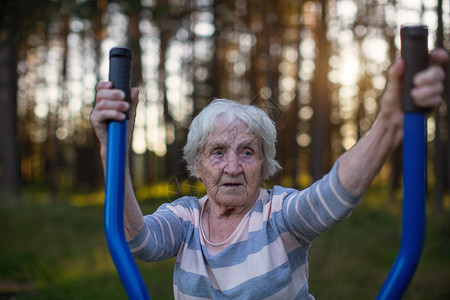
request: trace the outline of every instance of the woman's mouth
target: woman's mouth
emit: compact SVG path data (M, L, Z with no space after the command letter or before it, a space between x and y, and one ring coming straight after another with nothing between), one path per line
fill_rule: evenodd
M223 186L230 187L237 187L243 185L239 183L226 183L222 185L225 185Z

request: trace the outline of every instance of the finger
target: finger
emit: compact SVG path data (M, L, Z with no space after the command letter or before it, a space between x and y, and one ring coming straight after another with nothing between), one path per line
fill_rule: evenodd
M139 101L139 89L136 87L135 87L131 89L130 94L130 112L129 116L130 118L134 118L136 109Z
M96 106L96 110L115 110L123 112L129 111L130 105L128 102L122 101L105 100L107 99L100 101Z
M405 65L404 64L404 59L398 58L390 67L387 73L387 82L386 87L382 96L382 102L381 106L384 111L392 112L397 111L400 107L400 100L399 102L401 91L401 79L404 72Z
M387 73L387 81L386 92L399 92L401 89L401 79L404 72L405 65L404 64L404 60L400 58L398 58L390 67Z
M420 72L415 76L414 77L413 81L416 86L429 84L433 84L437 82L442 82L445 78L445 73L441 66L435 65L433 65L421 72Z
M109 81L101 81L97 84L96 88L97 92L99 89L106 89L110 88L109 89L113 87L112 83Z
M419 100L414 99L414 102L417 106L427 110L428 111L432 111L439 107L442 102L442 98L441 95L434 95L436 96L423 98Z
M99 89L96 95L97 102L101 101L99 100L105 100L120 101L124 100L126 96L124 92L120 90L116 89Z
M414 98L418 98L418 99L437 96L442 94L444 90L444 85L442 82L438 82L434 84L424 85L418 86L412 89L411 93Z
M135 104L136 102L136 105L139 100L139 89L137 87L133 87L131 90L130 96L131 100L131 103Z
M126 119L126 114L120 111L116 110L99 110L97 111L93 111L91 115L91 122L94 127L100 126L104 126L106 121L122 121Z
M433 64L442 64L448 61L449 59L449 55L447 51L441 48L440 48L433 50L430 54L430 63Z

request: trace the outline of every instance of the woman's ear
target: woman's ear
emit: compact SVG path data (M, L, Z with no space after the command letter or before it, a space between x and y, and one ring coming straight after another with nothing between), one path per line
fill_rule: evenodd
M199 182L203 182L201 176L201 171L200 173L197 166L194 170L194 175L197 179Z

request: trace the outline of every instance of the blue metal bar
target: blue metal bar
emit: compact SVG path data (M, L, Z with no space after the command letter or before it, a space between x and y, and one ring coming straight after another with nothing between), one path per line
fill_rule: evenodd
M404 123L403 158L403 203L402 226L402 232L400 249L397 257L376 299L381 300L396 300L401 298L414 274L422 252L425 234L425 223L426 171L426 116L422 113L405 112Z
M125 238L123 217L124 213L124 182L126 143L126 134L127 120L120 122L113 121L108 124L108 136L105 191L104 222L106 237L110 252L129 299L150 299L145 283L130 252L128 245Z

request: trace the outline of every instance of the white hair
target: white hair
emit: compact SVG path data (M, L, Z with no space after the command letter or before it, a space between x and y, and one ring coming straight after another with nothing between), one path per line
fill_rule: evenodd
M202 149L204 147L211 132L216 128L219 116L225 118L227 125L231 124L237 120L241 121L248 126L248 130L261 139L263 152L262 171L262 180L268 179L281 169L279 163L275 160L276 150L275 146L276 140L276 131L275 124L264 111L257 107L252 105L245 105L226 99L216 99L207 106L195 117L190 126L186 144L184 148L184 158L187 163L187 167L191 175L195 177L195 171L199 162Z

